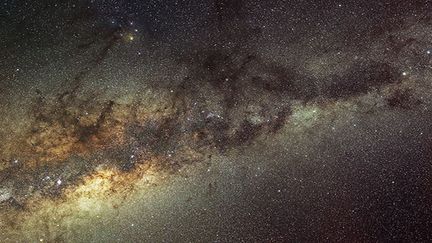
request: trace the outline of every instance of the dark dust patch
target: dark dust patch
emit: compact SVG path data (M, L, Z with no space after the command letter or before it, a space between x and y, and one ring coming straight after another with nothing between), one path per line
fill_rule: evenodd
M340 98L345 98L350 96L354 96L366 93L371 89L390 84L399 83L402 77L401 73L395 68L388 64L384 63L360 63L355 65L348 71L346 75L334 77L328 86L324 88L324 94L326 97L339 99Z
M113 101L108 101L101 112L95 123L87 126L78 126L77 128L77 132L79 139L79 141L83 142L87 142L91 136L98 134L101 127L106 121L107 117L112 111L114 103Z
M422 103L422 101L414 97L412 90L408 89L396 89L394 92L387 97L385 99L387 103L387 105L393 108L410 109L416 107Z
M95 69L108 57L109 51L115 47L117 43L121 40L122 32L123 30L119 27L115 28L103 28L99 30L94 32L89 36L83 40L83 43L78 45L77 47L80 53L82 51L91 52L91 58L88 62L73 78L71 82L71 88L61 93L58 98L59 102L68 102L68 100L76 98L78 90L80 89L84 82L86 77Z

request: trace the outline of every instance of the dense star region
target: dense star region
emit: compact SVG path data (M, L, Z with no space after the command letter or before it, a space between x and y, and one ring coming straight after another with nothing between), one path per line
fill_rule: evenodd
M0 6L0 112L0 242L291 242L333 242L432 241L432 184L432 1L257 1L253 0L157 1L82 0L78 1L23 1L5 0Z

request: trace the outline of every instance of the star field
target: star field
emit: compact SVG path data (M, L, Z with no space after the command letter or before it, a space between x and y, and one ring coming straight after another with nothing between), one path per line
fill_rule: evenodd
M95 0L63 1L19 1L7 0L0 4L0 110L3 115L0 124L0 242L372 242L426 242L431 240L432 214L431 204L432 152L432 53L432 4L428 1L261 1L249 0L179 1L143 1Z

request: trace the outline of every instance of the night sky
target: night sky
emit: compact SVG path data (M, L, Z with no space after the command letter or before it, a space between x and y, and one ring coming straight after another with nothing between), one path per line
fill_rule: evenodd
M0 8L0 242L432 242L432 1L410 0L267 0L42 0L1 0Z

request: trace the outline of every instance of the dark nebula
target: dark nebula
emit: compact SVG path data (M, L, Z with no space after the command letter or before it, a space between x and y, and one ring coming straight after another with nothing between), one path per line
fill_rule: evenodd
M323 242L426 242L432 240L432 184L432 84L432 4L428 1L256 1L252 0L176 1L128 1L112 0L48 1L7 1L0 6L0 46L3 54L0 60L0 139L0 242Z

